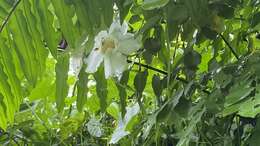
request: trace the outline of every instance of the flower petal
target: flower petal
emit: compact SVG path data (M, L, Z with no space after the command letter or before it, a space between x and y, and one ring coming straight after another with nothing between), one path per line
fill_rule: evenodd
M126 56L123 55L119 52L112 52L114 53L106 54L104 58L105 72L105 77L108 78L111 76L115 76L120 77L122 73L127 67L127 60Z
M73 56L70 60L69 74L76 75L77 76L82 66L82 56Z
M123 35L127 33L128 28L128 24L124 21L122 25L121 26L120 21L114 21L111 25L109 29L109 34L111 34L115 36L117 37L115 38L119 38Z
M111 76L113 76L113 68L111 62L111 57L107 55L105 56L104 57L104 61L105 75L106 80L107 79Z
M121 32L124 34L126 34L128 29L128 25L127 22L124 21L121 27Z
M114 76L115 74L118 78L123 72L123 71L127 69L127 57L123 55L119 52L114 52L116 53L112 53L111 56L112 60L111 58L111 64L113 68L114 72Z
M118 45L118 51L122 53L123 54L129 55L130 54L136 51L141 48L141 42L140 38L134 38L134 35L130 33L128 33L120 37L118 41L119 42Z
M100 65L103 60L104 57L102 53L98 50L93 49L89 56L88 57L86 61L86 62L88 65L86 71L86 72L93 73L97 71L97 69Z
M121 32L121 27L120 22L115 20L115 22L114 20L109 29L109 34L116 32Z
M97 48L101 48L102 44L102 40L108 36L108 32L106 31L101 31L96 35L95 40L95 42L94 47Z

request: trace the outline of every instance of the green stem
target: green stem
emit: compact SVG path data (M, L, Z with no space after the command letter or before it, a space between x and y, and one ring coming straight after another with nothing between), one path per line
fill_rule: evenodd
M219 34L220 36L226 44L230 49L232 53L236 58L238 60L239 60L239 56L238 55L235 51L234 49L225 38L222 34Z

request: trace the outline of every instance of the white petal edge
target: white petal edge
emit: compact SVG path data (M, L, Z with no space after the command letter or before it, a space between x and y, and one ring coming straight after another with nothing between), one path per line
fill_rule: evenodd
M121 26L119 21L115 20L115 22L114 20L109 29L109 34L111 34L117 32L121 32Z
M126 34L128 29L128 25L126 21L123 22L121 26L120 21L114 21L111 25L109 29L109 34L116 33L121 33L122 35Z
M116 77L120 78L123 72L123 71L127 69L127 60L126 56L122 55L120 52L112 52L114 53L107 54L104 56L104 60L105 74L106 79L113 76Z
M126 34L122 36L121 37L118 41L119 42L118 45L118 51L122 53L123 54L129 55L130 54L136 51L141 48L141 41L140 41L141 39L139 37L135 38L133 34L129 33Z
M82 56L74 56L70 59L69 74L76 75L77 76L80 71L80 70L82 66Z
M120 77L122 74L127 68L127 57L122 54L119 52L114 52L116 53L112 53L111 56L112 60L111 58L111 65L114 71L114 75L118 77Z
M126 21L124 21L121 27L121 32L124 34L126 34L128 29L128 25Z
M101 31L97 34L95 38L95 42L94 47L96 48L100 48L102 44L102 40L108 36L108 32L103 30L104 31Z
M109 55L105 55L104 58L104 63L105 77L107 79L112 76L113 76L113 72L114 74L111 62L111 57Z
M99 51L94 48L88 57L86 61L87 66L88 65L86 69L86 72L93 73L97 71L97 69L100 65L104 58L103 54Z

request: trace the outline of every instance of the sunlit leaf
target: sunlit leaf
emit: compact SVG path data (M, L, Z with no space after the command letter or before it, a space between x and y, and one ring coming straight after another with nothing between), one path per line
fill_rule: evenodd
M143 5L142 4L143 9L148 10L152 10L153 9L162 7L166 5L169 1L170 0L144 0Z

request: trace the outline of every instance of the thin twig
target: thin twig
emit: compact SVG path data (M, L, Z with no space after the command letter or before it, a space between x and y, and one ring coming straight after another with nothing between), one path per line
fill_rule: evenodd
M144 67L148 69L152 70L165 75L169 75L168 74L167 72L153 67L146 64L144 64L130 60L128 59L127 61L128 63L132 63L136 65L138 65L142 67Z
M225 38L222 34L219 34L222 39L223 39L226 44L230 49L232 53L236 58L238 60L239 60L239 56L238 55L235 51L234 49Z
M22 0L17 0L13 7L12 8L8 15L3 22L0 28L0 33L1 33L8 22L10 18L19 4L21 1Z

